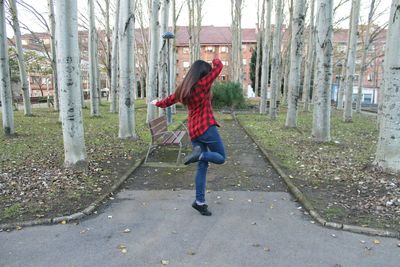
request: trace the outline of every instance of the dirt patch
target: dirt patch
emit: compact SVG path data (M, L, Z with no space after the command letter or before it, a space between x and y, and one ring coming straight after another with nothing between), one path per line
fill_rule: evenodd
M225 114L217 117L222 127L218 129L224 142L227 158L226 162L222 165L218 165L210 164L207 176L207 190L217 191L221 191L225 190L230 191L234 190L247 191L287 191L285 184L271 166L265 159L256 146L240 127L234 122L231 115ZM184 166L173 166L174 160L176 156L176 151L165 149L164 151L160 150L159 154L163 154L165 160L170 162L172 166L163 167L159 164L160 167L140 167L126 182L125 187L129 189L146 190L169 190L194 189L194 179L196 171L196 165ZM156 163L160 155L151 155L150 160ZM190 151L190 147L185 151Z

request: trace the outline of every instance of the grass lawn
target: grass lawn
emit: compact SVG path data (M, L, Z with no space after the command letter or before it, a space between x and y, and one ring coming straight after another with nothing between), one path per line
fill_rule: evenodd
M136 131L139 139L135 141L129 140L122 140L118 138L118 114L109 113L109 104L104 100L101 107L101 117L94 118L90 117L90 109L84 109L84 123L85 139L88 163L88 171L82 172L63 169L64 154L63 141L61 125L58 121L58 113L46 108L33 110L34 117L25 117L21 111L15 113L15 126L17 135L10 138L4 136L3 131L0 136L0 223L47 217L52 217L69 214L80 210L96 199L97 196L107 192L115 180L131 166L137 160L141 159L146 151L150 140L150 134L146 122L146 109L144 100L136 100ZM184 111L174 116L174 122L170 127L175 128L188 116Z
M331 124L331 131L332 141L326 144L316 143L311 140L312 113L300 112L298 118L298 129L288 129L284 127L286 115L286 110L281 110L277 120L273 121L267 116L256 114L239 114L238 117L244 127L250 131L280 164L293 179L293 181L314 204L321 214L328 220L373 227L388 228L400 230L400 176L385 174L372 165L378 136L376 118L369 115L354 113L354 123L342 123L342 113L332 109Z

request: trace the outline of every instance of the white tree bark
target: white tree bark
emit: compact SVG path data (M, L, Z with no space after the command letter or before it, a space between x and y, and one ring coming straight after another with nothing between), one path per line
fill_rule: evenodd
M270 49L271 33L271 17L273 2L273 0L266 0L267 4L266 23L264 28L263 47L262 63L261 74L261 91L260 110L260 114L266 114L266 106L268 86L269 74Z
M272 61L271 66L271 91L270 104L269 111L271 119L276 119L277 115L277 95L279 92L279 87L278 89L279 84L280 74L279 67L280 69L280 61L281 39L281 30L283 17L282 14L282 0L276 0L275 5L275 27L273 35Z
M106 29L106 64L107 80L107 84L106 86L109 90L111 86L111 56L112 58L111 51L111 38L110 19L110 0L105 0L105 9Z
M333 0L318 0L317 3L316 37L316 82L314 100L312 136L313 140L317 142L328 142L331 140L330 133L330 96L332 81L332 77L333 27L332 23L333 11Z
M56 26L57 54L58 83L60 88L60 112L61 116L64 142L65 161L64 162L66 167L86 167L86 157L81 100L79 69L80 56L79 52L78 39L77 0L70 0L68 1L56 1Z
M120 0L116 0L115 7L115 20L112 41L112 47L111 70L111 80L110 101L110 112L115 113L117 112L118 100L118 26L119 18Z
M305 65L304 83L303 86L302 100L304 104L304 111L309 112L310 110L310 94L311 76L313 67L315 46L314 39L315 30L314 27L314 22L315 0L310 0L311 1L310 14L310 20L308 36L308 40L307 59Z
M150 31L151 36L150 47L150 55L148 76L147 85L146 89L147 89L146 95L147 97L147 121L155 119L156 111L155 107L149 103L155 99L155 93L157 89L157 77L158 59L159 35L159 28L158 30L159 22L158 16L159 14L160 4L160 0L152 0L151 12Z
M353 8L352 7L353 11L351 19L350 40L349 51L346 68L346 77L345 100L345 104L343 116L345 122L352 122L352 100L354 79L355 69L355 62L357 49L358 29L358 25L360 9L360 0L353 0L352 4Z
M380 120L378 141L375 162L378 166L382 167L384 171L389 172L400 173L400 88L400 51L398 48L398 43L400 39L400 0L393 0L392 3L386 44L387 48L385 52L384 87L382 98L382 111Z
M5 0L0 0L0 57L0 88L2 108L2 114L3 130L6 136L10 136L15 134L14 121L14 117L12 103L12 95L11 86L9 65L8 52L8 44L6 30L5 4Z
M232 74L232 80L238 83L242 86L243 77L242 72L243 66L242 68L243 63L242 56L242 47L241 22L242 0L231 0L231 5L232 21L231 25L232 37L232 62L231 66Z
M160 39L161 48L159 52L160 57L159 62L159 98L163 99L168 96L167 91L168 83L167 66L168 62L167 61L167 49L168 49L166 40L163 39L162 36L168 29L169 7L169 0L163 0L161 4L161 10L160 14L161 20L161 33L159 37ZM159 116L166 115L166 110L159 108Z
M254 86L255 94L256 97L259 96L260 75L259 74L260 66L260 62L262 65L262 57L260 57L261 46L262 40L263 40L262 35L264 31L264 21L265 5L266 1L262 0L262 7L261 16L260 18L259 12L259 8L260 0L258 0L257 21L257 34L256 39L257 37L256 56L255 79L255 83L253 86Z
M56 47L55 36L55 24L54 5L54 1L52 0L48 0L49 19L51 46L51 63L53 75L53 95L54 109L55 111L59 111L59 90L58 86L57 69Z
M97 61L97 44L95 20L94 7L93 0L88 0L88 4L89 32L89 68L90 90L91 116L100 116L99 103L98 85L97 68L98 68Z
M298 104L300 84L300 80L302 57L303 52L304 36L304 29L306 10L305 6L306 6L305 0L296 0L294 6L292 25L291 48L291 58L290 71L288 83L288 110L285 125L286 127L293 128L297 127L297 118Z
M176 58L177 58L176 51L176 37L177 39L176 33L177 35L176 26L177 21L176 10L176 4L175 0L172 0L172 32L175 36L175 37L172 41L172 43L170 53L170 60L169 64L170 68L170 75L169 80L170 78L170 84L171 88L170 89L172 94L175 90L176 86L176 73L177 69ZM176 107L174 104L172 107L172 113L175 114L176 112Z
M136 81L135 60L133 51L134 45L134 29L135 21L134 12L135 0L121 0L120 5L120 18L118 34L119 38L119 55L120 77L119 83L120 87L119 97L120 101L119 108L119 138L124 138L137 139L135 128L134 99L134 84Z
M10 0L10 11L12 18L12 26L15 34L15 38L17 50L17 55L19 67L21 84L22 86L22 92L24 108L24 115L31 116L32 112L30 98L28 80L25 62L23 53L20 28L17 9L16 0Z
M371 2L369 14L368 19L367 28L365 32L364 46L362 58L361 67L359 78L358 91L358 95L356 103L356 112L359 113L361 112L362 94L363 82L364 78L364 74L367 67L366 64L367 55L370 45L370 30L372 22L375 9L375 0L372 0Z

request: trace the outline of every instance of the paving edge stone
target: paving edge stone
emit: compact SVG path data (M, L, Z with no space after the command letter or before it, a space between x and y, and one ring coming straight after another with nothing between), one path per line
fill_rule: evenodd
M114 184L111 188L111 191L102 195L88 206L88 207L79 212L70 215L52 218L39 219L14 223L8 223L0 225L0 231L16 229L19 227L25 227L37 225L50 224L55 224L60 223L64 221L66 222L80 219L86 216L91 214L95 209L97 207L111 194L118 189L138 167L141 166L145 159L144 155L139 161L138 161L121 176Z
M303 205L305 209L309 212L310 216L323 226L339 230L343 230L348 231L354 233L396 238L400 239L400 232L390 231L386 230L363 227L358 226L354 225L348 225L340 223L326 221L318 212L311 203L305 196L291 180L282 169L279 165L248 130L241 124L236 115L236 113L232 113L233 118L236 122L245 132L257 146L263 154L273 167L283 179L290 191L299 202Z

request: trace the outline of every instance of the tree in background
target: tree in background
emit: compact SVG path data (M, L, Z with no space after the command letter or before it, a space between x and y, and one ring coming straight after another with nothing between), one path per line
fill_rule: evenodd
M250 63L250 76L251 84L256 84L257 76L260 81L261 79L262 68L258 67L258 72L255 71L257 70L256 63L257 58L262 58L262 52L264 52L260 49L259 53L261 53L261 55L259 56L257 56L257 50L255 50L253 51ZM255 95L260 95L261 82L258 82L258 87L254 87Z
M271 16L272 10L273 0L267 0L267 11L266 15L264 31L262 51L262 58L261 71L262 69L261 76L261 89L260 95L261 93L260 108L260 114L266 114L266 104L267 98L268 84L270 77L270 57L271 25Z
M63 133L65 158L64 162L66 167L75 168L86 168L87 165L84 135L82 110L81 103L81 93L79 71L80 56L78 42L77 0L70 0L68 1L56 1L56 20L57 60L58 65L57 70L59 71L58 82L60 89L60 112L61 116Z
M155 96L157 91L157 78L159 42L160 42L158 24L159 26L159 18L158 18L160 6L160 0L152 0L151 10L150 31L151 40L150 41L150 48L149 65L148 78L146 86L147 92L146 91L147 101L147 121L155 119L155 113L156 109L150 102L156 98Z
M134 98L134 83L136 82L135 67L135 59L133 51L135 41L134 40L135 36L134 33L135 19L134 15L135 5L135 1L129 0L121 0L120 5L120 17L118 33L119 39L119 63L120 75L119 84L120 88L119 95L119 138L124 138L137 139L135 127Z
M264 21L265 5L266 1L263 0L262 3L261 14L259 13L260 9L260 0L258 0L257 5L257 18L256 31L257 33L256 38L257 42L256 47L255 60L254 58L255 69L253 74L257 73L257 75L253 75L254 79L251 78L251 73L250 76L253 87L255 91L255 96L259 96L260 79L261 77L262 76L258 75L260 72L260 62L262 58L261 48L262 44L262 34L264 30ZM251 59L252 64L253 62L253 58L254 52Z
M12 19L12 24L15 35L15 39L17 51L17 55L19 68L20 78L22 93L24 108L24 115L28 116L32 116L32 111L30 99L29 88L28 80L26 71L26 67L24 59L23 51L22 47L21 34L16 3L16 0L10 0L9 3L10 11Z
M118 43L118 26L119 18L120 0L116 0L115 9L115 20L113 32L112 42L112 46L111 69L111 78L110 99L110 112L115 113L117 112L118 98Z
M232 40L232 55L231 53L232 58L231 62L232 62L231 66L232 76L232 81L241 84L243 79L242 74L243 67L242 52L242 37L241 28L242 6L242 0L231 0L231 12L232 20L231 24Z
M360 0L352 0L352 9L353 11L351 16L350 43L348 49L349 50L348 55L346 66L346 78L345 99L345 104L343 116L344 122L352 122L352 113L353 91L354 80L355 68L355 64L358 34L358 27L360 8Z
M313 67L315 59L315 44L314 40L315 32L314 22L315 0L310 0L311 1L310 14L310 19L308 31L308 39L307 54L307 58L305 64L304 82L303 85L302 100L304 104L304 111L310 111L310 93L311 79Z
M52 0L48 0L49 20L50 28L51 50L51 62L53 77L53 86L54 98L53 96L54 102L54 109L55 111L59 111L59 93L57 77L57 65L56 52L55 31L55 24L54 5L54 1Z
M25 51L24 56L26 63L26 68L29 74L29 78L30 78L33 84L37 85L41 93L41 96L45 96L43 92L46 88L47 82L46 83L47 78L52 72L51 64L46 56L38 52L34 51Z
M305 6L306 5L305 0L296 0L294 7L292 24L291 49L291 57L290 72L289 79L285 82L289 84L288 93L288 110L285 125L287 127L293 128L297 127L297 116L299 95L301 79L301 66L303 50L304 38L304 31L305 17L306 13Z
M100 116L99 101L99 93L98 89L99 85L98 69L97 52L97 32L96 28L95 21L94 7L93 0L88 0L88 4L89 32L89 47L88 45L89 53L89 69L90 91L91 112L91 116Z
M384 84L382 92L382 110L380 114L379 134L376 153L375 162L378 166L382 167L384 171L391 172L400 173L400 133L399 129L400 113L400 56L400 51L398 48L398 43L400 39L400 0L393 0L392 2L389 23L389 29L387 35L384 69Z
M12 106L12 97L10 77L10 72L8 60L8 50L6 28L5 21L6 23L5 12L5 0L0 0L0 63L0 98L2 106L2 112L3 130L6 136L10 136L15 133L14 122L14 116Z
M275 27L273 37L272 59L271 68L271 88L270 107L269 111L271 119L275 120L277 116L277 98L280 91L279 83L280 77L280 62L281 40L281 35L282 19L283 21L282 14L282 0L276 0L275 5Z
M317 4L316 33L316 82L314 98L312 137L315 142L328 142L331 140L330 131L330 96L332 81L332 69L333 39L333 28L332 24L333 10L333 0L317 0Z

